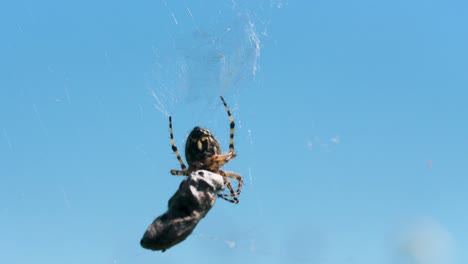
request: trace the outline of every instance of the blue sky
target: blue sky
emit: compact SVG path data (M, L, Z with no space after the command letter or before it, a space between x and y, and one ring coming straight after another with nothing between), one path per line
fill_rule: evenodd
M120 1L87 2L31 1L4 2L0 4L0 74L0 263L185 263L191 260L202 260L208 263L401 263L405 264L464 263L468 262L468 212L466 208L468 181L467 127L468 43L468 4L463 1L357 1L142 1L135 3ZM183 178L169 175L170 169L178 169L178 163L171 151L168 130L168 114L173 115L175 141L182 150L189 131L197 125L209 128L227 151L229 136L229 123L219 98L222 94L231 108L237 125L235 143L238 156L224 168L242 174L246 182L238 206L220 200L187 240L164 253L147 251L140 247L139 240L153 219L164 212L169 199Z

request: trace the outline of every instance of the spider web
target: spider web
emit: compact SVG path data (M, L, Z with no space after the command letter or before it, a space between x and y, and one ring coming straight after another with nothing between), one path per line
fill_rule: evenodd
M196 7L186 5L184 10L173 10L168 4L167 8L173 20L175 28L172 36L166 43L153 46L154 62L150 92L156 110L165 116L174 115L176 111L178 118L187 112L191 114L191 120L201 117L215 120L221 119L208 114L215 104L220 105L219 95L226 97L232 112L237 110L236 104L232 102L233 97L241 96L248 96L248 89L255 89L258 81L261 76L261 65L260 58L264 40L268 38L268 28L271 11L283 7L283 1L217 1L209 8L218 12L211 12L208 17L203 17ZM236 227L235 223L225 223L230 226L231 231L226 233L217 233L200 225L191 236L196 236L205 243L211 242L215 245L223 244L225 249L239 250L255 254L272 256L276 255L268 245L258 245L265 239L261 233L268 232L262 228L262 200L248 202L257 207L256 217L260 222L251 221L247 226ZM243 171L238 171L244 178L244 192L255 192L251 167L249 166ZM245 128L249 139L246 144L254 145L250 129ZM202 222L209 223L218 220L210 219L213 215L208 215ZM224 117L226 113L222 111L215 111ZM236 127L236 132L243 129L241 125ZM243 120L236 118L236 123L241 124ZM178 140L178 146L183 146L184 142ZM201 118L193 122L198 125ZM221 137L220 144L226 143Z
M152 73L151 95L154 99L154 106L158 111L167 116L181 105L202 100L217 101L220 95L226 96L239 94L243 87L250 87L255 84L259 68L259 60L261 53L261 40L266 34L267 23L259 19L256 13L252 14L247 4L240 4L233 1L229 4L219 2L217 8L218 12L207 18L193 10L187 5L185 10L179 10L178 15L170 11L177 29L175 35L166 45L153 46L153 52L155 61Z

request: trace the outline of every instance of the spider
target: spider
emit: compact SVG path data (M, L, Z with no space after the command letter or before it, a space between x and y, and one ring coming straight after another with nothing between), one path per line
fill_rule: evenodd
M234 151L234 132L235 124L230 111L223 97L221 96L221 100L225 107L230 121L230 131L229 152L223 155L218 142L209 130L198 126L193 129L186 140L185 151L185 157L189 166L187 168L182 159L175 144L172 127L172 119L169 115L169 129L172 149L181 166L181 170L172 170L169 172L173 175L186 176L190 175L191 172L199 170L207 170L220 175L223 177L224 183L228 188L230 192L229 194L218 194L218 197L233 203L237 204L239 201L237 197L241 192L243 182L243 178L238 174L221 170L220 168L238 155ZM229 177L238 181L237 190L234 192L232 185L228 179Z

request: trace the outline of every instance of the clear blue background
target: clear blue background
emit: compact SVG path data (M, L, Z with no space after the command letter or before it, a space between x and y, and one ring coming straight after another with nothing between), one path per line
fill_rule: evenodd
M23 1L0 2L0 263L185 263L192 261L210 263L445 263L468 263L468 231L468 128L467 124L468 104L468 5L466 1L446 0L383 1L377 0L338 1L116 1ZM142 234L154 218L165 211L168 200L183 179L168 173L179 166L170 148L167 115L173 115L176 142L181 150L190 131L196 124L210 128L226 151L229 138L228 120L218 96L223 95L231 108L237 125L235 143L238 156L224 168L244 175L245 184L238 206L220 200L187 240L164 253L143 250L138 243Z

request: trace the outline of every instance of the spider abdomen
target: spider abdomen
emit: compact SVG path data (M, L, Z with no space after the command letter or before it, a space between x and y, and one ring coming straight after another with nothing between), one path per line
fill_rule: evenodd
M221 150L219 144L215 138L210 131L204 128L199 127L195 127L188 136L185 147L185 155L188 165L193 169L199 170L202 169L207 169L205 162L208 158L212 157L215 155L221 154Z

